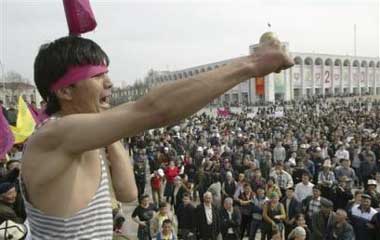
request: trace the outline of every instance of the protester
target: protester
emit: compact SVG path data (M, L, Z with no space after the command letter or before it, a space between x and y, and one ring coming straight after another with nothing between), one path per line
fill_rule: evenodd
M233 199L231 198L226 198L224 201L223 208L221 209L220 216L221 220L220 221L220 227L223 240L240 240L240 232L241 216L240 211L237 207L233 207Z
M263 212L263 218L264 222L263 229L263 234L270 238L272 237L272 230L274 229L278 229L276 230L282 233L284 229L284 222L286 219L286 214L284 208L284 206L279 202L279 198L278 194L274 193L272 193L268 202L264 205Z
M355 236L353 228L350 223L348 223L347 215L346 211L342 209L338 209L335 214L336 224L333 226L332 239L337 240L350 240L355 239Z
M212 204L212 195L209 191L203 194L203 203L199 205L196 210L195 216L197 220L196 225L198 235L201 239L208 240L216 240L221 230L220 227L220 217L218 209Z
M152 238L150 228L150 222L155 214L156 208L153 203L149 203L149 196L147 195L142 195L140 198L140 203L134 210L132 214L132 218L138 225L138 240L147 240L147 239L151 240Z
M192 239L191 237L195 237L196 231L196 226L195 222L198 220L195 217L195 208L192 202L191 201L191 197L188 192L183 194L183 199L182 203L180 203L176 213L176 215L178 219L178 232L180 237L185 240Z
M170 219L165 219L162 224L161 228L162 230L157 234L156 239L157 240L176 240L177 238L174 232L173 233L173 228L172 223Z
M372 219L377 212L374 208L371 207L371 198L370 196L366 194L362 194L361 201L360 205L353 206L352 210L351 211L351 221L354 227L355 235L357 240L367 240L372 238L375 230L373 225L370 223Z

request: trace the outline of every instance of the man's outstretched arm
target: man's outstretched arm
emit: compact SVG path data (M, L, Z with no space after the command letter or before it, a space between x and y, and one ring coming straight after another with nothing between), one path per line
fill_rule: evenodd
M278 41L273 41L260 46L254 55L238 58L231 63L223 67L188 79L165 84L151 91L136 102L124 104L105 112L93 114L79 114L66 116L59 121L51 123L52 127L45 127L45 133L49 136L49 128L54 128L50 131L51 139L60 139L59 145L61 149L68 153L78 153L106 146L124 137L135 135L147 129L156 128L168 125L193 114L217 97L241 82L253 77L264 76L270 73L275 72L291 67L293 63ZM62 138L54 138L58 134Z

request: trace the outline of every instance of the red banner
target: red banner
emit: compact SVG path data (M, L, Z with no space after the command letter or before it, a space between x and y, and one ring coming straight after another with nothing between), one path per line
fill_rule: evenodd
M89 0L63 0L64 7L68 26L70 35L78 35L94 30L97 25L94 15L91 8Z
M230 115L230 111L228 109L224 108L225 109L219 109L218 107L217 111L217 115L223 117L228 117Z
M257 77L255 82L256 84L256 95L263 96L265 93L265 82L264 77Z

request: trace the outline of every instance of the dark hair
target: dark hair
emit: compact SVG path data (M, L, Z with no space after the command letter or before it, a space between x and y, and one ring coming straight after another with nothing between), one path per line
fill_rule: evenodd
M302 216L305 220L305 215L303 213L299 213L295 215L295 219L296 221L300 219Z
M159 205L159 209L163 208L167 206L167 202L160 202Z
M70 67L75 66L90 64L98 65L103 64L109 65L109 59L105 52L96 43L91 40L74 36L68 36L56 40L50 43L42 45L40 48L34 63L34 80L38 90L43 99L47 102L46 110L45 110L48 115L54 114L60 110L60 105L56 94L50 92L50 86L65 74Z
M189 197L187 198L191 198L191 195L187 192L184 193L182 198Z
M163 227L165 224L172 224L172 221L169 219L165 219L162 224Z
M143 200L146 198L149 198L149 195L145 194L143 195L141 195L139 199L140 204L142 201Z
M356 190L354 193L354 195L355 197L360 194L363 194L363 191L359 190Z

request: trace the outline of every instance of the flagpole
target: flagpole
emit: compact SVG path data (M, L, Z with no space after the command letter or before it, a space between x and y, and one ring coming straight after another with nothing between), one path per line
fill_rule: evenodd
M357 26L358 25L354 24L354 55L356 58L357 54Z

